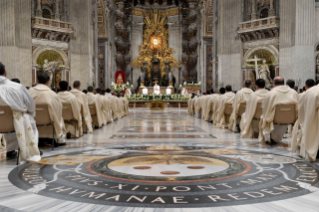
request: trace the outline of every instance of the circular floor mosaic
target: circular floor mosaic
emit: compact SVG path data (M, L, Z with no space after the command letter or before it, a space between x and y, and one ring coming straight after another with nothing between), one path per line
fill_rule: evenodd
M39 163L25 164L14 169L9 176L10 182L22 189L41 195L64 200L97 204L122 206L151 207L157 208L162 207L212 207L247 204L273 201L295 197L318 191L318 169L312 165L294 158L270 154L263 154L251 151L245 151L229 148L206 148L200 149L189 146L185 147L172 146L168 148L150 147L140 147L117 149L105 149L99 148L95 150L84 152L76 152L70 155L61 155L42 159Z

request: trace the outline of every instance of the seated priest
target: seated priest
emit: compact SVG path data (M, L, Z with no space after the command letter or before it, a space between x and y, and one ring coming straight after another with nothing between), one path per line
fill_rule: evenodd
M102 90L101 88L97 88L96 90L96 94L95 94L97 97L99 99L102 111L103 125L107 125L107 106L105 100L104 102L105 96L103 95L101 95Z
M112 116L114 121L119 119L118 110L118 106L116 98L113 94L107 98L111 101L112 111Z
M55 133L55 137L58 141L59 144L65 144L66 142L65 137L66 139L66 131L64 121L62 115L62 111L63 107L60 99L55 92L52 91L48 86L50 82L50 78L49 74L45 73L38 73L37 78L37 82L38 84L34 87L30 88L29 91L31 95L34 100L36 105L48 105L49 114L52 122L54 123ZM45 126L38 126L39 134L40 132L40 137L47 138L52 138L52 128Z
M218 111L216 123L217 127L221 128L225 128L226 126L226 118L224 113L225 109L225 107L226 103L230 103L232 104L234 100L235 95L232 91L232 87L229 85L228 84L225 88L226 92L225 94L220 96L218 108L217 112Z
M117 101L119 106L118 110L119 109L120 118L123 118L124 116L124 110L123 103L121 99L121 93L117 93Z
M314 161L318 158L319 140L319 130L318 132L319 126L319 85L306 88L306 92L300 96L299 102L298 115L299 118L294 127L293 132L292 146L292 150L296 152L299 150L299 154L308 161ZM298 140L297 137L299 126L300 126L300 137Z
M210 91L205 92L207 93L201 101L201 109L202 107L201 119L207 121L208 119L207 115L206 117L208 109L207 104L211 96L211 95Z
M257 104L262 102L264 98L265 98L269 91L265 89L265 80L261 79L257 79L259 80L256 80L256 91L252 93L249 99L246 103L246 107L244 115L243 113L242 115L240 123L241 135L242 138L247 138L258 137L259 127L259 120L253 120L253 118L257 109Z
M112 116L112 105L111 101L106 95L106 90L102 90L101 92L101 96L104 96L104 100L106 107L106 113L107 123L113 123Z
M71 105L73 116L75 120L73 121L69 120L64 120L67 133L68 133L72 134L70 135L77 138L83 136L82 119L81 111L81 107L79 103L77 98L72 93L68 91L69 89L69 85L67 81L60 81L59 86L61 91L57 94L60 99L64 108L66 104ZM74 122L74 121L78 121L77 122L76 126ZM77 129L74 128L77 126Z
M27 90L25 86L11 81L6 78L6 72L5 67L0 61L0 105L5 105L10 107L13 113L13 117L9 117L14 120L13 121L15 133L4 134L4 139L7 143L7 151L10 155L14 156L16 151L20 146L20 157L22 161L37 161L41 160L40 153L38 146L38 131L35 122L34 118L35 114L35 105L34 101ZM1 126L4 126L6 120L2 120Z
M268 144L276 144L281 141L289 125L274 125L273 122L275 114L275 110L277 105L286 104L296 104L296 113L298 113L298 93L285 84L283 78L279 76L276 76L273 82L273 89L267 94L262 103L262 116L260 121L259 140L261 142L265 142Z
M225 94L226 91L223 87L219 89L219 93L217 94L213 94L212 97L208 103L208 104L210 108L211 113L210 114L210 118L214 125L216 125L218 110L219 101L221 96L221 95Z
M93 131L91 119L91 116L89 108L88 103L87 97L85 93L81 92L81 85L80 81L74 81L73 85L73 89L69 92L72 94L76 97L81 108L81 110L82 120L86 127L89 133L92 133ZM84 127L83 124L82 126Z
M211 99L216 97L219 94L214 94L213 92L209 91L209 95L207 95L207 96L204 103L203 107L204 107L202 115L202 119L209 122L211 121L211 117L212 113L211 108Z
M96 111L96 115L92 117L92 123L94 126L99 128L103 126L104 122L104 117L102 109L102 104L101 106L100 98L93 93L94 91L94 90L93 86L89 86L88 89L87 98L89 106L89 108L92 107L94 107Z
M124 94L121 94L120 97L121 102L122 100L122 104L123 112L124 116L127 116L128 110L127 100L124 96Z
M229 129L235 132L240 132L239 126L240 120L236 120L238 119L238 114L240 107L240 106L242 103L246 103L250 98L252 93L253 93L252 89L250 88L251 84L251 81L249 80L245 80L244 83L243 88L236 93L233 104L233 111L230 117L229 124Z

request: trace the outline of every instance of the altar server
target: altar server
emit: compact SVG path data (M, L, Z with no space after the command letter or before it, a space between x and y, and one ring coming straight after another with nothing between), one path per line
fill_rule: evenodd
M22 85L11 81L6 78L6 72L5 67L0 61L0 105L6 105L10 107L13 112L13 117L14 123L15 133L5 134L4 136L7 143L7 151L10 152L17 150L19 145L20 149L20 155L22 160L35 161L41 160L40 153L38 146L38 131L34 120L35 112L35 105L34 101L28 92L26 88Z

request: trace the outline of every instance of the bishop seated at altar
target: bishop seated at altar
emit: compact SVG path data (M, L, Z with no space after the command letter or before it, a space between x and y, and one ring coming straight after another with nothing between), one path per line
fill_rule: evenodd
M63 106L61 101L57 94L51 90L48 86L50 82L50 76L46 73L38 73L37 78L37 82L38 84L34 87L30 88L29 91L31 95L34 100L36 105L44 105L48 107L49 116L54 125L55 133L55 137L59 144L65 144L66 142L65 137L66 139L66 131L64 121L62 115ZM40 137L47 138L52 138L52 128L45 126L38 126Z
M18 83L12 82L6 78L6 72L5 67L0 61L0 106L9 106L13 113L13 117L9 117L14 120L13 121L15 132L11 133L4 132L4 139L8 142L7 147L7 152L12 154L16 150L20 147L20 157L22 161L28 160L29 161L38 161L41 159L40 154L38 147L38 130L37 130L34 118L35 114L35 102L27 91L26 87ZM2 120L2 125L4 128L6 120Z

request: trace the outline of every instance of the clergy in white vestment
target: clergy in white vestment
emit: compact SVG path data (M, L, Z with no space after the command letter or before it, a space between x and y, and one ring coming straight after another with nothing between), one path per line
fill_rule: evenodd
M108 87L105 91L105 96L108 97L112 96L111 91Z
M207 121L208 119L207 113L209 113L209 108L206 106L208 106L207 104L211 96L210 92L209 94L205 95L203 99L201 101L201 105L202 103L201 108L202 108L201 119Z
M60 99L55 92L52 91L48 86L50 82L50 76L46 73L39 73L37 77L38 85L32 88L30 88L29 92L34 100L36 105L48 105L49 114L51 119L54 124L55 132L55 137L58 141L59 144L66 144L65 136L66 138L66 131L64 121L62 115L62 111L63 107ZM39 129L40 137L52 138L52 129L46 126L42 126L37 128Z
M88 102L86 94L81 91L81 85L80 81L74 81L73 85L73 89L69 92L72 94L77 98L79 105L80 103L82 119L85 123L87 129L89 133L92 133L93 131L90 111L89 109Z
M115 97L113 94L107 98L111 101L112 106L111 104L112 108L112 116L114 121L119 119L118 110L118 108L117 97Z
M245 80L244 83L243 88L237 92L234 98L233 105L233 111L230 117L229 122L229 129L235 132L238 132L238 130L236 127L238 123L239 125L240 120L236 120L238 119L238 114L240 106L242 103L246 103L250 98L252 93L253 93L252 89L250 88L251 84L251 81L249 80Z
M102 113L103 124L106 125L107 125L107 105L105 101L105 95L100 94L102 93L102 89L98 88L96 90L96 95L98 99L100 102Z
M319 85L315 86L315 81L312 79L307 79L305 86L306 92L303 92L303 95L299 94L298 119L294 126L293 132L292 143L292 150L296 152L299 147L299 154L307 160L310 161L314 161L318 158L317 154L319 146L319 135L318 131L319 127ZM300 136L298 140L297 138L300 127Z
M97 97L93 92L94 92L94 88L91 86L89 86L88 89L87 98L89 106L90 107L95 107L96 111L96 118L94 115L92 122L93 122L92 124L97 127L102 127L104 123L104 116L102 110L101 101L100 103L100 98Z
M274 88L267 94L262 103L262 111L263 111L260 122L259 139L260 142L265 142L268 144L275 144L281 141L289 125L275 125L274 127L273 121L274 119L276 106L282 104L295 104L296 108L296 113L298 113L298 93L285 84L284 86L284 79L278 76L274 79L273 84Z
M112 114L112 105L111 101L106 95L106 91L103 89L101 92L101 96L103 96L103 100L105 105L106 105L106 113L107 123L113 123Z
M226 118L224 113L225 109L225 108L226 103L230 103L232 104L234 100L235 95L232 91L232 87L229 85L228 84L225 88L226 92L225 94L220 96L218 105L216 122L216 126L220 128L222 128L226 127Z
M240 123L241 135L242 138L252 138L254 134L254 129L257 129L256 133L258 133L259 129L259 121L254 122L253 118L257 109L257 104L262 102L264 98L265 98L269 91L265 89L265 82L263 79L259 79L257 80L256 81L256 92L252 93L249 99L246 103L246 107L245 111L242 115Z
M77 120L77 129L75 130L76 125L73 121L69 122L66 120L64 120L67 133L70 133L74 137L78 137L83 136L82 119L81 110L81 106L79 103L77 98L70 92L69 91L69 86L68 82L62 80L59 84L61 91L57 94L61 101L63 106L67 104L71 105L73 116L75 120L76 122Z
M38 146L38 131L34 120L35 112L35 105L34 101L28 92L26 88L22 85L11 81L6 78L6 73L5 66L0 62L0 105L6 105L10 107L13 113L13 117L12 117L15 129L15 133L4 134L5 141L7 142L7 152L11 152L17 150L20 146L20 154L21 160L37 161L41 160L40 153Z
M219 89L219 93L218 94L214 94L208 103L208 104L210 108L211 113L210 114L211 117L210 118L212 121L214 125L216 125L217 119L218 110L219 102L221 95L225 94L226 91L223 87Z

